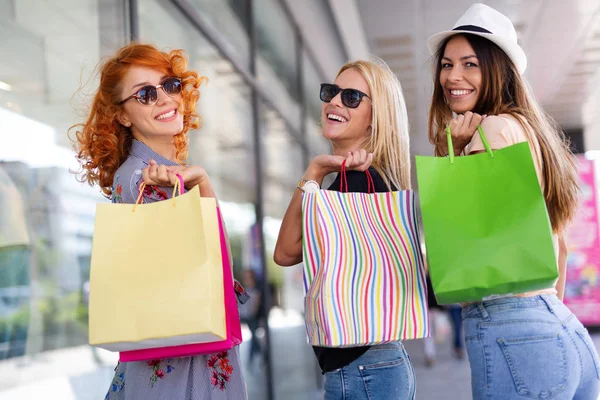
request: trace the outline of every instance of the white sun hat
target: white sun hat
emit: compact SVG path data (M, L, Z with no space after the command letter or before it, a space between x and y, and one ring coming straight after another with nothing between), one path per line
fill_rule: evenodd
M466 33L483 37L491 41L497 45L505 52L515 65L520 74L523 74L527 66L527 58L523 50L518 44L516 31L510 19L496 10L482 3L474 3L460 18L456 23L451 31L444 31L436 34L430 37L427 42L431 55L437 52L440 45L446 38L461 33Z

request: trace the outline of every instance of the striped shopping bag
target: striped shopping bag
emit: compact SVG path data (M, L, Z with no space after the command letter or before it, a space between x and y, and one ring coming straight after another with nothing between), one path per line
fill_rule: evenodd
M336 347L362 346L401 340L422 338L429 336L426 283L419 238L413 191L398 191L383 193L350 193L323 190L303 195L303 244L306 329L310 343L317 346ZM367 171L372 187L372 179Z

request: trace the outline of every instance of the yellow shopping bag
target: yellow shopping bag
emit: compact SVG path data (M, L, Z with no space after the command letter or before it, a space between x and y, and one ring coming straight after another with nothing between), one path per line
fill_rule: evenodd
M137 204L97 204L91 263L89 337L90 344L113 351L123 351L226 340L226 322L224 298L223 272L216 202L215 198L201 198L197 188L178 196L174 195L172 199L149 204L139 204L144 188L142 184Z

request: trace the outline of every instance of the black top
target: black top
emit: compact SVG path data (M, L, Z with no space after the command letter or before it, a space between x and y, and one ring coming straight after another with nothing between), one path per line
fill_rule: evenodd
M343 367L349 364L358 358L368 350L369 346L341 348L335 348L312 346L317 358L321 369L323 373L329 372ZM346 175L348 188L348 192L357 192L368 193L368 183L366 173L357 171L347 171ZM373 179L375 192L387 192L389 191L383 179L372 166L369 171ZM328 190L340 191L340 176L339 174Z
M426 276L427 291L428 299L428 309L438 309L443 310L443 307L437 303L437 299L436 299L431 280L429 273Z

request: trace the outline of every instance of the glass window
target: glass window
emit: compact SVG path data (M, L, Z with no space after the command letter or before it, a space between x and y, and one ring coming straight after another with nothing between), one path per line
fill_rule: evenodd
M304 171L301 147L293 140L289 131L280 116L265 104L261 102L260 113L260 127L264 145L264 188L263 193L265 218L263 224L265 243L266 260L272 297L273 308L269 317L269 323L273 332L272 358L294 360L293 372L295 379L286 381L286 385L275 384L276 398L286 398L291 393L305 393L314 392L315 378L318 369L312 349L307 343L303 315L303 274L301 265L290 267L280 267L273 262L273 253L283 216L295 191L296 186ZM249 398L265 398L263 392L249 392ZM295 343L292 347L278 340L285 337L285 343ZM285 372L275 371L275 382L279 382L277 375Z
M311 60L306 51L303 51L303 91L304 97L304 105L306 108L306 120L304 121L306 129L309 157L309 159L320 154L328 154L332 151L329 142L322 137L321 122L321 117L322 103L319 96L320 84L325 82L318 72L314 64Z
M256 199L256 190L252 125L251 91L231 63L220 56L218 52L189 22L180 12L171 5L157 0L143 2L144 6L140 11L140 36L142 40L153 43L162 49L182 48L187 51L189 58L189 67L208 78L208 82L200 87L200 99L197 110L204 122L199 130L189 132L190 140L188 162L193 165L202 165L207 171L221 201L225 202L223 213L230 235L235 266L237 275L243 267L249 265L249 256L245 246L249 239L251 226L256 222L253 205ZM162 16L160 25L153 23L158 16ZM217 2L205 1L205 6L209 5Z
M257 73L261 87L276 104L278 110L285 114L286 119L293 125L295 129L300 130L300 107L298 103L298 85L296 59L297 55L296 36L292 25L278 0L254 0L254 12L256 32L258 45L257 64Z
M189 164L201 164L209 173L216 187L219 197L225 201L246 202L254 203L256 191L253 154L251 91L229 61L222 58L214 47L172 6L159 1L146 1L143 11L140 15L140 37L163 49L182 48L187 51L189 58L189 67L208 78L208 82L200 87L200 99L197 109L203 121L201 129L190 132ZM160 25L152 23L156 16L168 14L171 18L163 18Z
M190 5L198 11L206 22L218 33L223 45L227 47L228 53L244 66L249 69L250 61L250 40L248 32L248 0L189 0ZM146 2L138 2L143 6Z
M307 116L316 120L320 120L321 112L321 101L319 96L320 84L328 81L322 77L321 77L317 69L305 50L303 52L302 62L303 80L303 89L305 104L307 108Z
M264 162L263 167L265 175L265 188L264 199L265 215L282 218L298 181L304 172L301 147L292 137L283 120L273 109L261 103L260 112L261 136L264 141Z
M282 288L284 273L283 269L275 265L273 261L273 252L277 238L280 224L299 180L304 172L301 147L293 140L282 118L272 109L261 102L260 113L260 122L261 136L264 141L264 154L263 158L264 184L263 196L264 204L264 213L267 218L263 225L265 236L266 257L270 280L276 289L274 300L275 304L280 305L280 292Z
M280 2L276 0L254 0L254 13L258 46L260 54L268 63L285 85L290 93L293 94L297 91L296 66L296 37L291 23L284 11Z
M111 12L119 2L91 0L48 2L24 0L0 2L0 377L0 398L45 398L50 387L55 398L84 397L87 389L102 381L96 398L107 389L106 381L98 377L116 361L116 355L91 351L87 343L87 293L95 203L105 201L97 189L78 182L70 171L78 168L66 130L81 119L75 111L87 100L86 90L95 86L93 79L87 82L104 51L113 51L126 40L123 20L111 18L110 24L106 23L106 12ZM85 82L80 96L72 100L73 95Z

